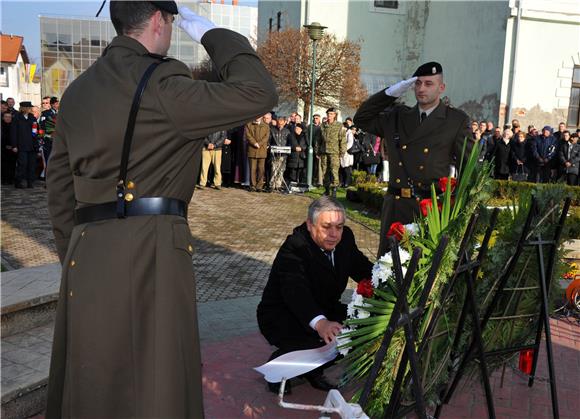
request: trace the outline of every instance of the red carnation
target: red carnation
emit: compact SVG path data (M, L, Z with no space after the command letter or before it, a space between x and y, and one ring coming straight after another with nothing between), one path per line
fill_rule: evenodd
M424 199L419 202L421 212L424 217L426 217L430 208L432 208L432 199ZM437 204L438 209L441 211L442 207L442 205L439 201Z
M374 291L372 283L370 279L364 279L359 282L356 290L357 294L361 295L366 298L370 298L374 295Z
M443 177L439 179L438 185L440 190L444 193L446 190L448 182L448 177ZM451 192L453 192L456 186L457 182L456 178L452 177L450 178L451 186Z
M396 222L392 223L387 233L387 237L395 236L396 239L400 241L403 237L405 233L405 229L404 225L400 222Z

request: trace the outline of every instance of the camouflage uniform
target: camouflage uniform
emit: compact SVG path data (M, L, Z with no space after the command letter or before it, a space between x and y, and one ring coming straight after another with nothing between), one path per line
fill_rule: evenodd
M346 131L341 122L336 121L331 124L326 123L322 124L322 140L318 151L321 159L321 169L324 176L323 185L328 189L329 187L336 188L339 184L339 178L340 158L346 151Z

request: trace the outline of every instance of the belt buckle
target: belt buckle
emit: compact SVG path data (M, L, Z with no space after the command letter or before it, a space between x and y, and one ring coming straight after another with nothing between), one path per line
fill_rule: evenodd
M401 188L400 192L400 196L404 198L411 198L412 194L411 193L411 188Z

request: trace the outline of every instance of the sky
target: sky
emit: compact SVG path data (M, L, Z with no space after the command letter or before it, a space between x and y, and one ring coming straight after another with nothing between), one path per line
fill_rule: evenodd
M89 0L75 1L70 0L66 1L50 0L33 1L21 0L2 0L0 3L0 31L5 34L19 35L24 37L24 43L31 62L40 64L40 30L39 15L54 15L94 17L102 4L102 0L98 1ZM109 17L109 3L107 2L100 14L100 17ZM246 5L257 6L257 0L239 1L239 5Z

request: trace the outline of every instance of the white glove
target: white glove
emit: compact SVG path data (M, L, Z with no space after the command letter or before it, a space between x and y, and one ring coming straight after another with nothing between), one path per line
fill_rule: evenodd
M399 82L385 89L385 93L389 96L394 97L399 97L403 95L410 87L414 85L414 84L418 77L411 77L411 78Z
M181 17L180 21L178 22L178 26L182 28L194 41L200 43L203 36L209 30L216 28L215 24L204 17L200 16L188 8L183 6L178 8L179 13Z

